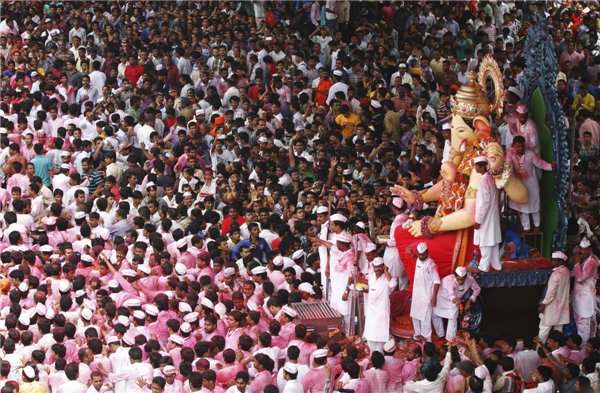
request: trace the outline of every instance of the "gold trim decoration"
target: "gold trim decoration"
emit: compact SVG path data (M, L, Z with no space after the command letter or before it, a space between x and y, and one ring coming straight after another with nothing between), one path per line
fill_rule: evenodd
M502 112L504 100L502 74L497 64L490 55L484 57L479 66L480 70L477 75L473 70L466 76L470 81L462 85L455 96L451 98L452 114L460 116L464 118L474 118L478 116L482 116L486 118L494 111L499 117ZM494 83L494 101L490 103L485 88L487 77L491 77Z
M477 189L473 189L472 187L468 187L465 195L465 199L475 199L477 195Z
M429 220L428 225L429 232L433 235L437 234L441 231L439 231L442 224L442 222L441 218L437 217L433 217Z

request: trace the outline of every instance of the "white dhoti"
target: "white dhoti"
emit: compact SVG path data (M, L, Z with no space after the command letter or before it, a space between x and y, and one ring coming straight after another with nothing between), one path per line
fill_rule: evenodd
M502 270L502 265L500 261L499 244L497 244L493 246L479 246L481 253L481 258L479 264L479 269L484 272L488 272L491 264L492 269L497 270Z
M418 336L423 336L427 341L431 341L432 337L432 307L428 307L423 320L415 319L417 318L412 318L413 325L414 329L414 336L415 340Z
M524 230L530 230L531 228L529 213L520 213L521 221ZM541 216L539 210L538 212L534 212L530 214L534 217L533 218L534 227L539 227L541 222Z
M587 342L590 337L592 330L592 317L584 318L574 313L575 322L577 326L578 333L581 337L583 343L587 343Z
M543 343L545 343L549 335L552 329L562 332L563 328L563 325L554 325L556 326L548 325L543 325L540 321L538 336L542 342ZM540 319L542 319L543 315L544 314L540 314Z
M434 314L432 317L432 322L437 336L441 338L444 337L450 341L456 336L457 332L457 318L449 318L448 321L447 331L444 330L443 318Z
M376 351L377 351L383 354L383 349L385 342L373 341L367 340L367 343L369 347L370 351L371 354Z

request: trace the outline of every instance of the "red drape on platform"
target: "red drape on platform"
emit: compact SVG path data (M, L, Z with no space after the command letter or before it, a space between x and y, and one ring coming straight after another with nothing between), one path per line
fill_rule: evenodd
M412 291L412 284L415 272L415 267L416 261L406 253L406 248L411 247L415 256L417 253L416 248L419 243L424 242L427 244L430 257L437 263L440 279L452 273L452 263L457 235L456 231L437 235L433 239L429 240L423 237L416 238L410 234L407 230L399 226L396 230L394 234L400 257L410 282L409 290ZM466 260L470 261L472 257L475 246L473 244L473 234L471 230L467 239Z

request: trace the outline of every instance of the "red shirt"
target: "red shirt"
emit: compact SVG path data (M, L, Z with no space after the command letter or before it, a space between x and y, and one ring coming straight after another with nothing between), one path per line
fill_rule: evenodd
M125 77L130 81L133 86L136 86L138 80L142 75L144 71L144 68L140 65L138 64L137 66L133 67L130 65L127 66L125 70Z
M229 228L232 222L232 217L228 217L223 220L222 225L222 233L224 234L228 234L229 232ZM245 223L245 219L240 215L238 215L237 220L236 220L239 225L240 226L244 224Z

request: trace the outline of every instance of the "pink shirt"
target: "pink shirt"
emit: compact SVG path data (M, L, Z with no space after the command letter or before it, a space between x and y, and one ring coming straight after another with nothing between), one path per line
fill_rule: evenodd
M236 329L236 330L232 332L228 332L225 337L225 349L232 349L235 351L239 350L238 349L238 343L239 337L240 337L245 334L244 333L243 329L239 328Z
M327 378L327 372L325 366L320 366L320 367L310 370L307 374L302 381L302 385L305 393L322 393L326 378Z
M380 369L372 368L363 372L370 385L372 393L387 393L387 384L389 380L389 375L387 371Z
M252 393L262 393L265 387L271 384L272 380L272 377L270 372L265 370L266 371L259 372L250 385Z

